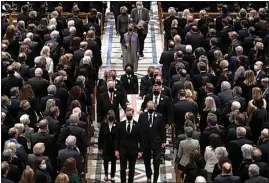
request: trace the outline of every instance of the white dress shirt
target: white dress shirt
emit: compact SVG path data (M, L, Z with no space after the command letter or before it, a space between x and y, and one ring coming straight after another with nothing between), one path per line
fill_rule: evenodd
M158 105L159 103L160 97L160 93L157 97L157 103L155 103L156 95L153 94L153 100L154 104Z
M152 122L151 120L150 126L152 127L154 119L154 116L155 112L151 113L153 114L148 113L148 122L150 119L150 115L152 115Z
M111 103L113 103L114 98L113 93L114 95L114 92L111 93L108 91L109 100L111 96Z
M110 133L113 126L113 123L109 123L108 122L109 128Z
M130 134L132 132L133 122L133 118L130 122ZM126 131L127 133L128 124L129 126L129 122L126 118Z

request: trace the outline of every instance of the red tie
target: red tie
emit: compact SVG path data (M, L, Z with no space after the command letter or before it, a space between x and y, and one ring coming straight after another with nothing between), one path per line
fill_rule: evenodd
M110 100L112 104L112 93L110 93Z

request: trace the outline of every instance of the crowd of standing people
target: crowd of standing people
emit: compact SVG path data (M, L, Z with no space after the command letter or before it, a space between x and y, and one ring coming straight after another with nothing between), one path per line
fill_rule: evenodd
M86 25L79 16L80 10L76 4L72 9L72 16L68 18L62 16L63 6L57 6L50 16L45 12L41 13L29 9L29 5L22 6L22 12L17 15L17 25L10 24L6 15L2 14L1 100L2 174L1 181L9 183L79 183L84 179L87 153L93 131L92 122L95 111L93 107L96 99L97 109L96 119L99 125L98 152L102 154L105 177L103 181L115 182L116 160L120 160L121 182L126 182L126 171L128 162L128 183L134 182L135 168L137 158L143 158L148 182L158 182L160 164L165 162L166 133L168 129L172 128L175 172L177 182L250 183L268 183L268 147L269 134L268 129L269 75L268 45L269 33L268 7L248 10L242 8L236 18L231 16L226 5L223 5L219 16L214 19L204 10L200 10L200 19L196 20L189 9L185 9L181 18L177 17L175 8L168 9L169 15L164 21L166 51L162 53L159 63L163 68L148 67L148 74L141 79L140 87L135 73L139 67L138 58L143 56L144 41L148 32L149 12L142 2L136 2L136 6L130 12L130 17L126 7L120 7L121 15L116 17L117 30L123 50L123 67L126 73L118 77L115 69L104 71L104 78L98 78L98 72L102 65L101 50L101 30L96 9L92 9ZM127 106L127 94L137 94L143 100L137 122L134 118L137 111ZM121 121L119 104L125 112L125 120ZM108 163L111 163L110 179L108 173ZM154 170L150 168L152 157Z

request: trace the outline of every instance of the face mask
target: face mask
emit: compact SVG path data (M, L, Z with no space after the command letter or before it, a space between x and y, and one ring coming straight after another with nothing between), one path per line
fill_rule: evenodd
M131 116L126 116L127 120L130 121L131 121L133 117Z
M148 74L150 75L148 76L153 77L154 73L153 72Z
M111 93L114 92L114 88L109 88L109 92Z
M141 5L137 5L137 8L140 9L143 7Z
M256 71L260 70L259 69L257 65L254 65L254 70Z
M112 75L114 76L112 76L113 80L115 80L116 76Z
M126 72L128 75L132 74L132 71L131 70L127 70Z
M154 111L154 109L148 109L148 111L151 115Z
M161 85L162 85L161 81L156 81L156 84Z
M157 91L153 91L153 94L157 96L161 93L160 92L156 90Z
M156 78L158 75L159 74L154 74L154 78Z
M41 170L46 170L47 167L46 164L42 164L40 167Z
M108 119L110 122L114 121L114 117L113 116L109 116Z
M131 32L134 30L132 28L128 28L128 31Z

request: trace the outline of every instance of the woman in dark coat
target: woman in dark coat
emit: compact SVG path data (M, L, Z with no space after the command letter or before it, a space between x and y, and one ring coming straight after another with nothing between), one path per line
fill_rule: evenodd
M114 145L116 137L117 125L117 124L114 111L113 110L109 110L105 120L101 125L99 135L98 144L98 148L100 152L102 155L104 162L105 176L104 181L108 181L108 164L110 160L111 162L111 182L115 182L114 175L115 177L116 165L116 159Z

